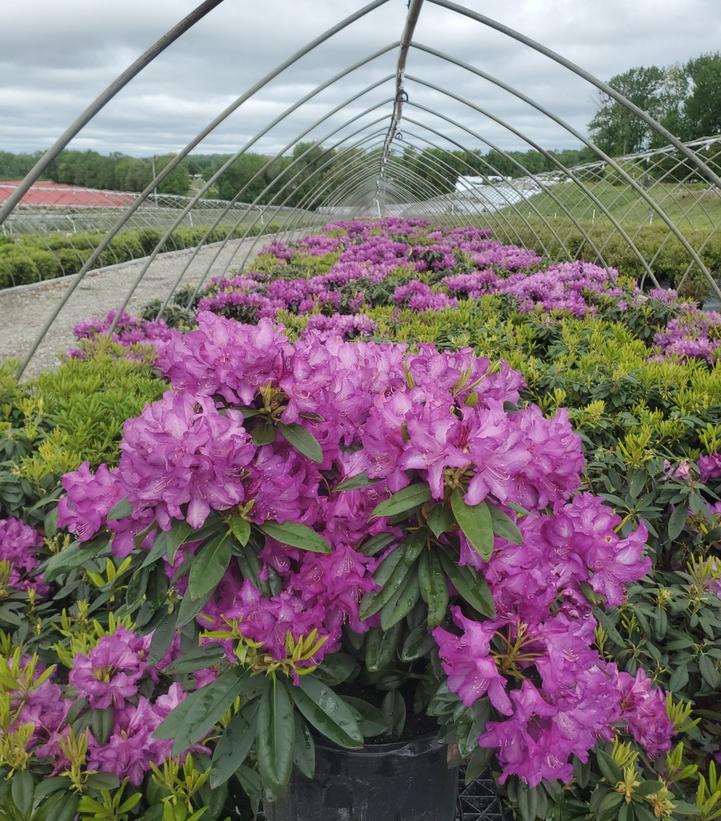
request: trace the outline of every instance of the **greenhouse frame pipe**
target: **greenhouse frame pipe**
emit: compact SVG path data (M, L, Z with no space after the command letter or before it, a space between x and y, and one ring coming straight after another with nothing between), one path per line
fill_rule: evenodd
M63 297L41 329L28 354L18 368L17 378L20 379L49 329L87 273L118 232L163 179L167 177L193 149L244 103L289 67L318 46L389 0L370 0L372 1L345 18L309 42L255 83L239 97L229 105L207 125L155 176L141 193L136 201L127 209L93 251L76 275Z
M181 272L162 307L165 308L193 260L210 234L237 201L240 196L257 177L281 158L284 153L298 143L313 130L339 111L351 104L365 93L378 87L393 77L392 73L379 81L368 86L360 92L337 106L304 131L282 149L270 160L263 165L239 190L229 202L198 244L193 254ZM299 161L314 149L315 145L312 145L296 158L274 178L250 205L243 212L233 228L238 226L244 216L252 211L253 207L260 197ZM325 136L323 139L327 139L362 117L393 100L392 97L380 102L348 120ZM266 210L261 207L258 219L262 218ZM222 241L221 252L229 238L230 235ZM240 238L245 239L247 233ZM252 225L257 223L257 218Z
M273 195L273 198L247 227L242 235L237 238L239 244L226 265L226 270L232 265L238 250L239 250L243 241L248 238L250 232L263 215L267 214L268 210L274 199L278 196L302 174L302 169L283 184L280 190ZM364 137L344 149L338 155L334 155L328 159L329 160L315 170L307 179L311 178L317 172L330 165L346 153L355 149L372 137L377 137L385 133L386 129L382 128ZM210 262L205 272L196 285L188 303L190 305L203 284L220 253L225 246L226 238L218 252ZM362 127L335 144L335 146L326 150L322 156L327 154L339 145L370 127L388 119L389 115L387 114ZM275 179L255 198L257 199L265 195L269 188L276 183ZM156 317L156 319L160 318L162 311L167 305L170 297L169 296ZM277 213L290 196L294 193L290 192L282 204L275 209ZM239 225L243 217L241 216L235 226ZM293 216L298 216L300 215L290 214L288 220ZM255 247L255 242L250 248ZM372 108L378 108L381 104Z
M375 178L374 174L368 174L368 170L374 166L377 158L368 155L359 164L359 170L354 172L345 182L333 202L338 202L348 194L348 188L351 183L355 185L362 180ZM304 198L304 202L312 203L316 202L322 193L334 180L343 169L339 169L323 180ZM294 227L293 217L289 217L283 225L280 234L292 231ZM259 239L257 237L241 263L240 270L243 270L249 258ZM429 208L432 213L437 214L439 219L442 219L442 213L436 208ZM431 196L435 196L438 192L433 189L425 189L430 191ZM413 198L409 191L405 191L411 201Z
M299 218L298 214L292 213L287 215L285 222L281 224L281 230L275 232L275 237L281 237L286 232L290 234L292 230L289 225L295 226ZM243 270L251 254L261 239L261 235L256 235L246 252L239 266L239 270ZM196 285L193 292L188 301L188 305L192 304L210 272L210 265ZM332 181L334 174L322 182L303 198L305 202L311 199L326 185ZM385 128L364 137L346 151L356 148L369 140L380 136L385 133ZM315 169L308 179L312 178L317 173L334 162L337 157L331 157L323 165ZM227 271L232 265L236 255L241 248L239 244L225 267ZM338 169L335 176L346 169ZM288 180L284 186L284 188L293 181ZM381 120L387 119L389 115L385 115ZM251 226L246 231L247 238ZM282 206L275 208L276 213ZM297 174L292 178L294 179L299 175Z
M645 269L648 276L657 284L655 277L648 263L626 231L605 205L577 176L573 170L562 163L552 154L505 121L462 97L418 78L413 78L415 81L434 89L466 105L487 117L513 133L542 154L556 167L576 184L586 197L590 199L609 220L630 247ZM471 66L427 47L415 46L448 60L498 85L531 105L571 132L589 147L594 148L585 138L550 112L546 111L525 95L502 82ZM434 110L426 109L431 113L440 116Z
M417 103L410 102L409 105L429 113L448 122L455 127L468 133L475 138L492 146L486 139L476 132L468 128L455 120ZM548 155L549 159L554 159L552 155L533 141L526 137L508 124L492 115L487 115L492 119L507 128L545 156ZM574 225L577 227L584 239L597 254L600 261L605 262L603 255L599 251L587 231L581 227L574 216L567 211ZM572 172L560 164L566 174L570 176L578 185L581 190L586 194L586 189L580 181L576 181ZM480 112L478 113L487 114L483 110L463 98L458 97L458 100L463 103L469 103L470 107ZM408 121L426 128L431 128L424 124L407 117ZM571 258L570 253L563 242L561 242L561 247L566 249ZM550 195L550 186L544 188ZM638 251L637 255L643 262L643 258ZM650 270L649 272L653 279L653 274ZM554 193L554 201L556 201ZM417 82L419 80L413 79ZM425 81L422 81L425 85ZM443 92L440 88L438 89Z
M414 82L420 82L466 105L492 120L512 132L546 157L579 187L586 197L589 197L608 218L630 247L646 270L648 276L656 283L655 276L647 262L625 230L605 206L587 187L575 174L572 170L559 161L554 155L544 149L537 143L500 118L483 109L467 99L415 77ZM413 105L443 119L449 119L435 111L418 104Z
M291 218L289 216L289 218L283 225L283 230L285 230L285 226L286 226L288 222ZM476 208L476 213L482 213L480 212L479 212ZM464 146L463 150L465 151L467 150ZM307 199L308 198L301 203L302 205ZM252 248L251 251L252 253ZM484 211L483 213L485 213ZM436 195L437 197L437 194Z
M570 256L570 251L555 229L538 210L532 202L524 199L522 203L529 205L532 209L551 232L562 249ZM407 117L405 122L410 122L435 134L463 151L468 150L459 143L427 125ZM538 234L523 215L522 210L513 204L514 209L525 223L530 231L536 238L544 252L548 257L548 250ZM515 160L503 150L499 149L486 139L477 134L477 139L510 160ZM517 166L527 173L542 190L550 193L546 187L541 185L535 176L530 173L519 161ZM481 155L484 165L491 170L495 170ZM502 192L501 188L494 186L495 190Z
M365 156L358 165L358 170L354 170L351 177L344 181L343 186L339 191L338 198L334 201L340 201L348 192L348 186L366 179L375 179L375 174L368 174L369 169L375 166L377 158L372 156ZM306 196L303 202L315 203L323 192L344 169L339 169L323 180L310 192ZM289 217L283 225L283 229L280 233L293 230L294 226L293 217ZM258 237L246 254L240 268L244 269L248 259L258 241ZM432 197L439 192L426 186L425 190L429 192ZM430 210L441 218L443 214L435 207ZM413 197L410 191L405 191L411 201Z
M327 207L338 207L344 198L356 195L361 189L360 184L362 183L367 186L367 193L374 189L376 181L376 174L366 174L367 169L375 167L378 159L370 156L368 165L361 172L362 176L356 175L356 179L348 181L349 185L352 181L352 187L345 186L343 190L339 190L334 198ZM383 184L385 188L396 196L401 196L407 201L413 202L413 193L395 179L384 179ZM445 225L449 224L445 216L437 207L428 205L428 201L418 201L434 219ZM412 181L417 184L420 178L416 179L416 175L407 174L404 169L403 180ZM397 160L390 154L387 161L390 168ZM437 192L426 187L426 191L433 195Z
M553 185L548 185L535 174L526 168L521 162L492 142L478 134L473 134L477 139L502 156L513 163L545 193L549 196L568 217L579 231L592 250L596 252L598 258L604 267L608 267L605 259L593 240L583 227L578 222L573 214L555 194L552 189ZM547 226L566 253L571 257L570 251L552 226L535 206L531 198L522 201L531 207ZM407 117L405 122L410 122L441 136L456 146L460 146L460 144L427 125ZM540 242L538 234L532 228L532 232ZM490 164L486 162L486 166L496 171Z
M404 98L403 82L408 54L424 0L408 0L408 10L404 27L401 37L399 52L395 75L395 86L394 105L392 115L380 160L381 165L380 174L382 174L384 165L388 156L400 122L402 117L402 109Z
M532 227L527 221L520 210L516 208L516 204L509 200L501 188L492 186L497 193L503 198L509 208L517 211L518 215L526 224L531 233L535 233ZM440 137L446 139L454 145L460 147L462 151L469 153L467 148L462 146L439 132L429 128L426 129ZM448 169L457 174L454 168L444 161L431 155L430 159L425 157L423 161L431 159L440 164L443 168ZM521 241L520 235L504 213L502 216L510 228L515 231L517 243ZM416 135L416 138L422 140L432 147L442 151L442 147L425 138ZM470 185L464 181L464 190L472 194L478 195L480 193ZM475 209L475 215L486 215L488 211L480 209ZM481 156L481 159L487 168L493 168ZM467 168L473 170L473 167L465 161L461 160ZM487 197L486 202L493 206L495 203ZM512 236L506 233L509 242L513 242ZM402 134L409 134L414 135L405 128ZM537 238L545 250L545 246L536 233ZM406 117L404 122L411 122L410 118ZM414 124L421 125L421 124L414 120ZM442 193L441 197L447 195Z
M0 208L0 224L1 226L33 184L50 164L82 129L91 120L136 76L162 52L220 4L224 0L205 0L177 23L136 59L103 90L65 130L47 151L42 155Z
M306 203L313 202L318 194L318 186L310 192L306 194L300 204L302 207L306 207ZM287 224L293 220L293 215L290 215L282 225L282 229L281 233L286 230L292 230L292 228ZM308 178L310 179L318 173L330 163L325 163L322 167L316 168ZM252 252L252 246L246 257ZM331 180L334 175L332 175L327 179ZM278 207L282 209L282 204Z
M429 0L431 3L455 12L495 30L527 46L561 65L588 82L632 112L678 150L707 175L710 180L721 190L721 178L714 172L679 140L673 133L615 89L578 65L549 48L516 30L488 17L456 4L450 0Z
M641 197L660 217L699 266L719 298L721 298L721 290L708 269L680 230L670 218L625 171L617 162L563 119L507 84L464 62L431 48L415 43L415 47L437 56L488 80L528 103L558 124L591 149L614 169ZM604 211L621 233L625 240L636 250L636 246L625 231L604 207ZM658 282L647 261L642 257L643 264L652 280L658 287ZM438 90L462 102L468 102L449 91ZM601 205L600 201L586 188L587 194ZM570 170L554 159L556 164L565 169L566 174L570 174ZM498 121L498 119L476 107L476 109Z
M212 186L230 167L234 162L271 130L313 98L344 77L375 59L387 53L395 47L396 43L391 43L338 73L309 92L286 109L258 132L237 152L226 160L194 195L181 211L179 215L158 241L139 272L124 301L108 329L109 334L113 333L122 314L143 278L173 232L202 197ZM323 122L364 94L378 87L394 77L391 74L368 86L356 95L330 111L318 122ZM241 190L236 197L251 183L250 179ZM273 161L269 161L264 167L268 167ZM295 145L296 140L289 145Z
M275 198L279 195L303 173L301 168L288 180L284 184L268 203L264 203L262 208L257 209L259 212L255 218L245 229L244 233L234 239L238 240L238 249L243 241L247 239L254 226L267 215L269 207ZM202 246L202 240L194 250L191 260L184 267L165 300L156 316L156 320L160 318L162 312L166 309L169 302L192 261L196 256ZM210 262L201 281L203 281L220 253L225 247L233 233L244 219L246 214L250 212L250 207L241 213L241 215L231 228L229 233L222 242L218 252ZM350 139L363 131L367 128L377 124L387 119L389 115L386 114L370 123L366 124L341 140L337 142L320 156L325 156L328 152L336 148L348 139ZM269 189L273 187L282 175L281 173L269 183L266 186L256 197L251 206L255 205L261 198L265 196ZM333 158L333 160L359 145L362 140L346 148ZM284 171L288 170L290 167L309 153L314 146L311 147L290 164ZM379 107L388 101L384 101L376 106L370 108L357 117L363 116L369 112ZM281 205L275 208L275 213L278 213L293 192L291 192ZM228 264L229 268L237 252L236 248ZM382 129L374 133L374 136L384 133L386 129ZM344 124L331 134L343 129L348 124Z

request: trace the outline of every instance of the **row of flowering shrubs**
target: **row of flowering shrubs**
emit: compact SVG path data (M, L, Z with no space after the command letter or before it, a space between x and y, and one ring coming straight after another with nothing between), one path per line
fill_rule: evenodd
M248 274L215 282L183 315L186 331L160 321L121 317L111 343L100 338L113 317L79 326L80 346L64 366L91 373L101 357L148 372L152 360L166 392L125 423L119 448L111 435L100 458L82 456L53 487L53 423L28 452L13 454L8 472L26 483L0 523L0 679L0 807L2 818L112 818L180 821L251 816L259 800L283 793L293 768L311 777L318 736L347 748L436 726L466 763L469 779L490 767L519 818L635 819L721 816L714 757L720 749L721 627L718 485L721 467L721 383L714 364L715 318L665 292L645 294L615 272L584 263L549 266L531 252L499 244L479 229L436 230L417 220L339 223L294 245L271 244ZM37 388L1 407L8 418ZM4 427L8 441L23 426L16 421ZM708 339L703 351L686 342Z

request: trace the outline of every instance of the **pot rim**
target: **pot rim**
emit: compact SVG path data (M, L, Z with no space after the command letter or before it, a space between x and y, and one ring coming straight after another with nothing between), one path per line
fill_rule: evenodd
M416 747L412 754L422 754L441 747L448 746L446 742L441 740L439 731L432 731L404 740L377 743L367 742L360 748L345 748L337 745L325 738L313 738L317 747L350 756L368 756L392 753L408 747Z

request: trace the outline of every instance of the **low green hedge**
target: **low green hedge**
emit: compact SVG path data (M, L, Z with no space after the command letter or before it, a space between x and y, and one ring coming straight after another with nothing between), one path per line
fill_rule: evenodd
M0 289L73 274L79 271L105 236L105 232L85 232L76 234L26 235L15 237L0 237ZM131 260L149 255L165 233L163 229L142 228L124 231L117 235L99 257L95 268ZM207 231L206 227L180 228L174 231L165 245L164 250L176 250L194 247L204 239ZM213 228L206 242L218 242L230 236L234 238L244 236L248 226L242 226L231 230L224 227ZM249 232L250 236L278 231L278 225L272 224L265 226L254 226Z

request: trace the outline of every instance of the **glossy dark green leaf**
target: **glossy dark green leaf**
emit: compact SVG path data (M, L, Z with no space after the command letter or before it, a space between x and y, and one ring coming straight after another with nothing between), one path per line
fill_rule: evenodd
M491 514L492 528L494 533L508 542L517 545L523 544L523 537L516 523L502 510L494 506L488 505Z
M323 463L323 455L321 447L314 435L302 425L295 423L288 424L278 423L277 427L281 434L295 449L308 458L317 463Z
M271 444L275 439L276 433L276 429L266 418L253 425L251 432L251 437L254 444L258 447Z
M126 518L132 515L133 509L127 497L125 497L118 502L110 511L107 516L108 521L114 521Z
M177 613L173 612L165 616L156 627L153 633L149 650L148 659L148 664L156 664L161 660L168 650L175 635L177 618Z
M251 526L249 521L238 513L232 515L228 521L228 525L233 535L240 545L246 546L251 534Z
M35 786L33 778L29 771L25 770L18 770L13 774L11 782L11 797L16 807L23 815L27 815L30 811L32 806Z
M460 596L480 613L490 618L495 618L495 607L491 593L485 581L474 570L467 566L461 567L455 561L445 550L441 550L438 554L444 571Z
M230 562L232 554L230 535L227 531L212 539L202 547L192 560L188 583L188 589L192 599L199 599L214 589L223 577Z
M207 602L211 595L212 591L208 591L205 595L197 599L193 599L188 588L183 598L177 611L177 627L179 628L184 626L193 620L200 612Z
M708 655L701 655L698 659L699 670L703 679L712 690L717 690L721 682L721 675L716 665Z
M276 522L267 522L260 527L261 531L275 540L287 545L312 552L328 554L332 551L327 541L311 528L303 524L292 522L287 522L280 524Z
M76 542L72 544L67 548L51 557L47 562L43 571L43 577L46 582L52 581L65 572L82 566L91 560L97 558L107 550L109 542L106 538L101 538L83 545Z
M448 584L438 557L434 549L423 553L420 558L419 567L419 586L420 594L427 606L427 623L430 628L438 626L443 620L446 614L449 600Z
M688 508L686 504L682 504L675 507L669 518L668 525L668 536L671 541L675 541L683 530L688 519Z
M452 514L444 504L436 504L429 512L427 518L428 527L437 538L443 533L450 529L454 522L454 518Z
M426 483L416 483L408 486L395 493L389 498L378 504L371 514L371 518L395 516L411 510L427 502L431 497L430 490Z
M315 772L315 743L310 729L297 711L294 713L295 727L295 739L293 759L293 763L304 776L309 779L313 779Z
M213 682L189 694L163 721L153 733L156 738L174 740L172 755L179 755L204 737L219 720L243 690L248 688L251 680L234 667L223 673Z
M275 796L281 794L287 786L292 771L295 734L295 725L293 705L289 692L289 686L283 678L277 678L270 681L260 699L257 717L257 745L256 752L259 770L264 783Z
M386 733L390 728L386 718L381 709L370 704L366 701L356 697L344 696L344 701L356 712L359 717L361 728L364 738L372 738Z
M347 748L359 748L363 742L363 736L358 721L350 707L335 693L329 687L312 675L301 678L299 686L292 688L291 692L296 705L307 721L320 733L338 745Z
M493 526L489 507L484 501L477 505L471 506L464 501L462 492L457 489L451 495L451 508L457 523L470 544L484 560L489 560L493 550Z
M224 783L235 773L244 762L256 739L257 729L257 715L260 701L256 700L245 705L231 720L216 745L211 759L209 783L211 787L215 788Z
M196 647L182 654L171 663L164 671L167 675L178 676L187 675L201 669L205 669L221 661L224 657L224 652L221 647Z
M420 595L418 583L418 575L417 564L410 568L397 592L393 595L380 611L382 630L388 630L395 624L399 622L409 614L419 599Z
M345 480L336 486L335 491L337 492L350 490L365 487L378 482L378 479L370 479L365 471L364 471Z

